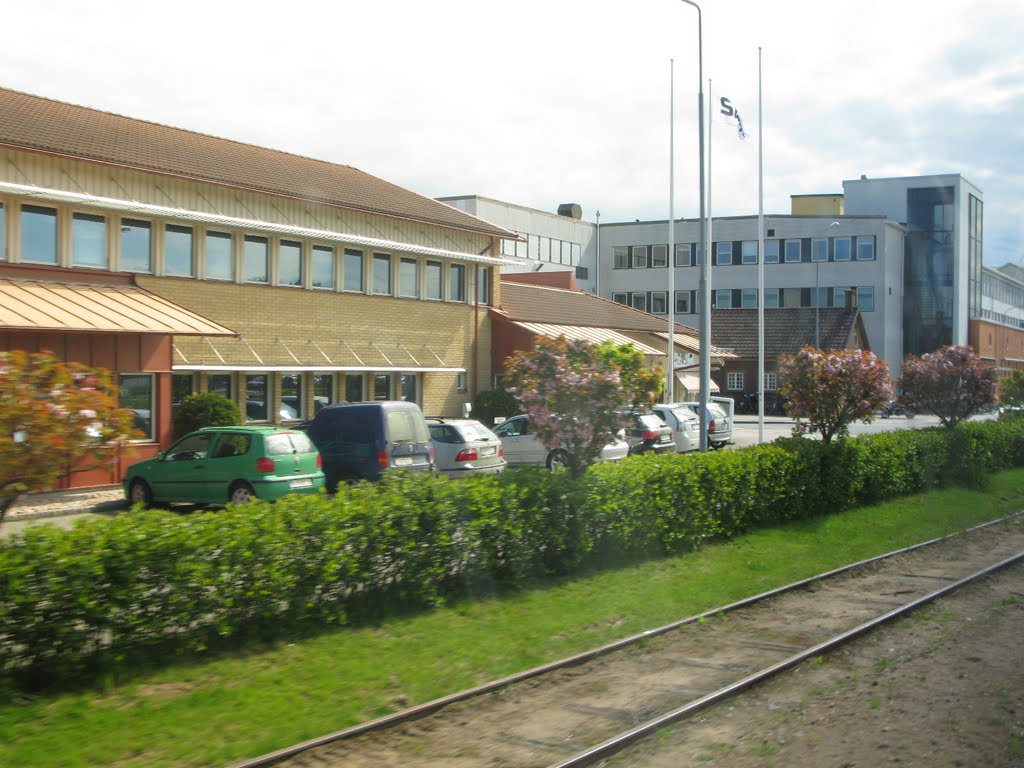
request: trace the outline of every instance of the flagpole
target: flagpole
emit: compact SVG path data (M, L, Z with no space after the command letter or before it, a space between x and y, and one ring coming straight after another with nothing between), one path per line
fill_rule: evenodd
M765 308L764 239L763 169L763 110L761 64L761 46L758 50L758 197L759 204L758 223L758 252L759 256L758 277L758 421L759 425L758 438L759 444L764 442L764 413L765 343L764 312Z
M674 254L675 250L674 229L674 60L670 58L670 92L669 149L669 206L668 229L668 299L669 307L667 385L666 392L667 398L666 402L671 403L675 402L674 391L674 383L675 373L674 368L675 282L675 261Z
M712 289L712 271L713 225L712 202L712 129L714 124L712 105L713 101L712 94L712 79L708 78L708 113L709 117L707 129L707 193L706 238L708 250L706 257L709 263L707 285L707 289L710 297ZM713 303L709 299L709 306ZM710 324L710 312L708 319Z

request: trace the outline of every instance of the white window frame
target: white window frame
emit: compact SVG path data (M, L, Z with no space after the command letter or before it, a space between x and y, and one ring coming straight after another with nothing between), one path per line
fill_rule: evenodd
M630 294L630 306L645 312L648 311L648 294L645 292L634 292ZM642 306L638 306L639 302Z
M732 309L732 289L717 289L715 292L715 308L720 309ZM723 297L727 297L723 304Z
M631 264L630 259L630 252L628 246L613 246L613 269L629 269Z
M630 307L629 292L617 292L612 294L612 302L619 303Z
M667 291L652 291L650 294L650 306L649 311L653 314L663 315L668 313L667 304ZM660 299L660 310L658 307L659 301Z
M779 264L780 248L780 241L777 239L764 240L765 244L764 264Z
M873 261L876 259L875 250L875 241L874 236L857 236L856 241L856 261ZM862 252L869 255L862 255Z
M764 391L776 391L778 384L778 374L775 372L766 372L764 375Z
M784 263L800 263L802 260L802 241L799 239L786 239L784 242ZM796 257L795 259L790 258L791 254L791 247L792 243L796 245L795 251Z
M741 263L745 265L756 265L758 262L758 241L742 241L741 246Z
M691 292L688 290L680 290L676 292L676 314L692 314L691 299ZM683 307L679 307L682 299Z
M844 237L836 237L834 240L834 249L833 260L837 262L847 262L851 260L852 256L852 240L850 236ZM840 245L845 243L845 248L841 249ZM845 255L840 254L845 249Z
M744 387L744 372L736 372L727 372L727 389L730 391L743 391Z
M647 268L649 263L648 260L648 247L645 245L631 246L631 265L633 269Z
M875 310L875 290L874 286L858 286L856 290L857 296L857 302L858 306L862 312L870 312ZM869 296L870 306L865 306L864 302Z
M828 261L828 238L811 238L811 259L812 263L820 263Z
M674 246L676 251L674 265L677 267L688 267L692 265L692 259L693 249L691 243L678 243Z
M732 265L733 261L733 245L732 241L720 241L716 243L715 265L719 266Z
M741 289L741 308L757 308L758 304L758 299L757 288L752 289Z
M652 268L663 268L668 266L668 245L652 245L650 251L650 264Z

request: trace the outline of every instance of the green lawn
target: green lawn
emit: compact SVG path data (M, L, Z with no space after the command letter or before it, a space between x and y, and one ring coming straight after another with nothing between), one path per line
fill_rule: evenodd
M122 684L109 683L101 689L39 697L19 695L0 706L0 766L199 766L226 765L665 623L850 562L992 519L1024 507L1024 469L995 475L989 492L943 491L779 528L758 531L687 555L546 586L508 597L461 603L420 615L386 621L378 626L330 630L308 640L273 645L197 663L182 663Z

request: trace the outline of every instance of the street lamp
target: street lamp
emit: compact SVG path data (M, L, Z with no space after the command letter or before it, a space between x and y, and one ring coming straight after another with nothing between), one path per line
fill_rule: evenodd
M820 260L815 260L815 290L814 295L815 317L815 348L820 350L820 307L821 301L819 275L819 270ZM828 252L828 236L835 231L837 231L840 225L838 221L834 221L829 224L826 236L826 243L825 260L827 260Z
M706 251L705 188L704 114L702 51L702 16L700 6L692 0L681 0L682 2L695 8L698 14L698 108L699 130L699 172L700 176L699 189L700 225L699 256L702 258L698 294L701 298L700 355L699 373L701 382L700 397L701 422L700 439L700 451L705 453L708 449L707 419L710 382L710 296L708 292L710 256ZM674 253L670 258L674 261Z

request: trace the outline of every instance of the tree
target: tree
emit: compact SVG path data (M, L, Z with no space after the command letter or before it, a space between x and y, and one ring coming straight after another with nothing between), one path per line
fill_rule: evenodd
M132 410L119 408L110 373L103 369L91 369L77 363L64 363L48 352L9 351L0 353L0 521L21 495L27 491L48 489L72 469L83 470L102 466L115 452L119 443L134 436Z
M517 352L506 361L506 368L509 373L509 389L529 416L535 433L550 451L563 447L568 453L568 466L574 478L581 476L623 425L625 419L616 411L630 404L630 397L621 386L622 380L617 366L605 357L597 346L581 341L569 341L561 336L557 339L540 338L533 350Z
M905 409L921 413L930 413L938 416L943 426L952 427L995 401L998 384L998 372L992 364L981 359L970 346L948 345L919 357L908 355L904 360L900 386L902 393L899 399Z
M494 425L496 417L508 417L520 413L522 409L515 397L504 389L496 388L477 393L472 402L472 417L489 427Z
M174 418L174 435L175 439L201 428L211 426L233 426L243 423L238 405L233 401L217 393L208 392L192 394L183 399Z
M871 421L874 416L893 396L893 385L887 364L868 351L851 349L826 352L807 345L795 355L780 356L780 393L789 399L788 413L795 418L808 420L806 424L797 421L796 432L820 432L824 442L829 443L833 437L847 435L849 424L856 420Z
M1024 409L1024 369L1014 369L1006 376L1001 379L999 385L999 398L1002 404L1008 408L1012 408L1018 411Z
M610 341L604 341L598 347L599 354L618 369L622 388L627 397L628 405L634 409L649 408L658 402L665 385L665 373L661 367L650 368L646 365L643 353L631 344L616 344Z

